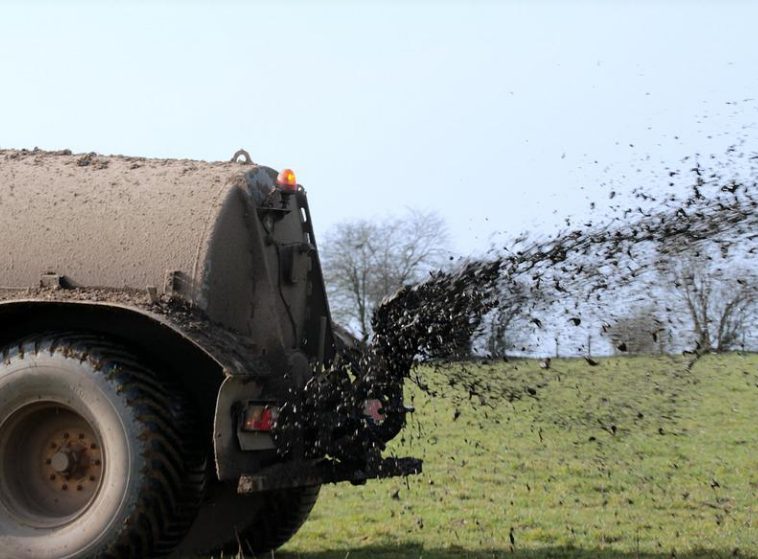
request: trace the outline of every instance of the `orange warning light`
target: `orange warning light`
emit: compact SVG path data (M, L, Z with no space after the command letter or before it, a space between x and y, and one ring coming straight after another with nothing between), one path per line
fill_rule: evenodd
M279 174L277 178L277 184L282 190L289 191L293 191L293 192L297 190L297 181L295 173L290 169L283 169Z

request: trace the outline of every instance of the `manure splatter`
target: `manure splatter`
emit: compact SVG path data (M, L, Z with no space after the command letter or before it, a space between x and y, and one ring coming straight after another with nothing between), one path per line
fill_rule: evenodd
M522 236L506 247L491 251L488 259L463 262L457 270L433 272L424 282L403 288L377 308L373 320L374 335L364 352L335 364L330 370L318 373L290 408L298 410L300 428L292 430L288 440L308 440L308 457L333 457L345 461L380 450L402 429L406 412L402 400L404 382L410 379L434 397L440 391L429 384L418 364L427 362L442 372L449 382L474 405L494 406L499 402L539 396L540 389L549 381L550 359L541 360L542 376L526 387L484 380L469 367L454 361L456 357L469 354L490 313L517 306L536 330L544 329L545 315L560 316L566 328L590 327L605 330L613 321L605 318L625 289L650 297L661 288L661 273L672 259L685 253L717 253L722 259L731 254L748 262L758 256L758 206L756 180L726 180L718 173L707 174L698 163L691 171L693 179L684 196L651 194L640 189L634 191L639 207L620 209L601 225L587 223L545 240ZM362 414L365 399L381 400L385 419L380 426ZM602 428L616 435L616 427L611 418L594 418ZM698 358L702 351L693 346L686 370ZM599 362L586 353L587 366L597 366ZM625 341L616 345L618 352L628 350ZM485 353L485 364L494 357Z

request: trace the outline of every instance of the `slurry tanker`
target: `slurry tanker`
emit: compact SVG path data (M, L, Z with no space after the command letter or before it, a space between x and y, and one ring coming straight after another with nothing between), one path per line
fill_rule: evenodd
M367 479L419 473L420 460L382 457L383 446L401 430L405 412L398 387L371 388L362 367L361 344L332 322L306 193L290 170L279 171L253 163L242 149L227 163L39 151L35 150L0 150L0 353L0 557L40 559L100 557L131 558L218 551L266 552L285 543L305 521L324 483L365 483Z

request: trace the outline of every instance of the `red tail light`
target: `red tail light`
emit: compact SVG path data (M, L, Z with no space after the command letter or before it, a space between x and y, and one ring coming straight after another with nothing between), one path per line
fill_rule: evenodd
M363 410L363 415L369 418L377 425L381 425L386 418L383 411L383 405L381 401L377 399L369 399L364 401Z
M242 425L242 430L247 431L261 431L268 432L272 430L278 417L278 409L269 405L252 405L245 409Z

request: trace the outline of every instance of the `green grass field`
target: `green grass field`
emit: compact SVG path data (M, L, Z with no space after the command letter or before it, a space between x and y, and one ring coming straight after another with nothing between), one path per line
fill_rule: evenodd
M523 361L473 366L476 375L493 390L524 396L516 401L493 400L486 406L472 404L467 392L448 386L454 371L421 373L447 397L432 399L415 390L410 392L418 412L394 450L398 454L425 458L425 474L413 478L370 482L362 488L345 485L325 487L309 521L289 544L275 555L283 559L460 558L482 559L500 557L533 558L561 557L618 559L635 558L758 557L758 355L731 355L700 358L688 372L684 358L609 358L593 368L582 360L556 360L550 370L541 370L535 361Z

